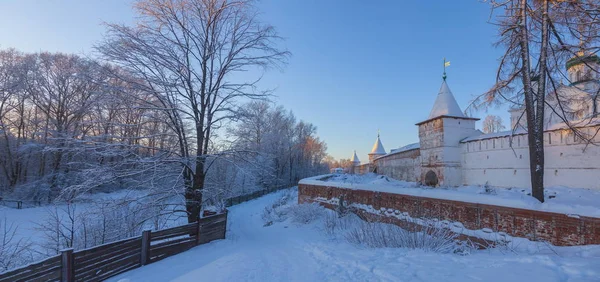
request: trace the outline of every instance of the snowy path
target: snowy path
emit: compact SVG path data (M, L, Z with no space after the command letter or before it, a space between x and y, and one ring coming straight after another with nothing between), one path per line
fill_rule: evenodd
M114 278L110 281L132 282L151 281L600 281L600 246L557 249L561 256L546 252L542 254L502 254L497 251L481 251L465 256L429 253L417 250L395 249L368 249L331 239L320 230L321 222L300 226L289 222L277 223L268 227L262 227L261 211L276 199L276 195L268 195L262 198L230 208L229 226L227 239L213 242L161 261L129 272Z

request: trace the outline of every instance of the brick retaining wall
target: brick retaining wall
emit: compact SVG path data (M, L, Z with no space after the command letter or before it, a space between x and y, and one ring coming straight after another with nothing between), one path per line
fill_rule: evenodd
M348 189L327 185L311 185L299 183L298 187L299 191L298 203L311 202L319 202L317 198L331 200L343 198L346 202L371 206L376 210L391 209L406 213L413 218L432 218L462 223L464 227L471 230L490 229L496 232L503 232L512 236L525 238L536 241L545 241L557 246L566 246L600 244L600 218L580 216L570 216L564 214L490 205L438 199L374 191Z

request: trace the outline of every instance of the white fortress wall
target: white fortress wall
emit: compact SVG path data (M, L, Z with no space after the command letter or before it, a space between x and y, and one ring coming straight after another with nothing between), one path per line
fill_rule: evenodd
M375 159L375 163L377 167L377 173L383 175L399 180L410 181L418 181L421 173L421 164L420 149L414 149L397 153L392 153Z
M512 137L513 144L511 149L509 136L469 141L462 143L462 151L463 185L482 185L486 183L493 186L506 187L530 187L528 142L526 134L520 134ZM591 144L587 146L569 130L553 130L545 132L545 186L566 186L576 188L588 188L600 190L600 168L598 164L600 156L600 133L593 140L598 144ZM591 136L598 130L598 126L592 126L581 129Z

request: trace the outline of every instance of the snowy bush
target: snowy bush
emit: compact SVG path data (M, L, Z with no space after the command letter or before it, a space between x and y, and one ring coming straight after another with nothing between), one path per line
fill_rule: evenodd
M288 190L284 190L281 194L272 204L265 207L261 216L264 222L264 226L269 226L276 222L281 222L290 219L294 222L304 224L309 223L323 216L325 209L316 203L297 205L295 198L293 195L296 190L292 189Z
M264 222L265 226L271 225L275 222L279 222L283 221L287 219L288 209L288 203L292 200L293 196L293 190L283 190L277 198L272 204L265 207L261 216Z
M297 223L306 224L314 221L322 216L325 212L324 208L317 203L306 204L296 205L289 208L289 213L292 221Z
M23 239L16 240L15 235L18 229L19 228L5 219L0 222L0 273L29 263L33 261L32 251L30 242Z
M325 233L329 235L333 235L339 232L344 232L348 230L354 224L362 220L352 213L348 213L341 216L336 212L329 212L329 211L325 213L324 222L324 229Z
M459 245L456 243L457 235L449 230L435 225L436 224L424 226L418 230L408 231L397 226L389 224L377 223L361 222L351 227L345 235L346 239L351 243L363 245L376 248L408 248L443 253L451 253L459 250Z

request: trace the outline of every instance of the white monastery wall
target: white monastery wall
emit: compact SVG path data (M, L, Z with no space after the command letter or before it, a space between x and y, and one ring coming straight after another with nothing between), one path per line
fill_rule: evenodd
M530 187L528 140L525 134L512 136L512 148L510 147L511 137L507 136L487 139L470 141L462 144L463 148L462 164L463 184L468 185L484 185L487 181L489 185L501 187ZM592 144L588 146L568 130L545 131L545 186L565 186L577 188L587 188L600 190L600 168L598 164L600 157L600 146ZM592 136L600 128L596 126L582 129ZM600 142L600 134L594 137L594 142Z

